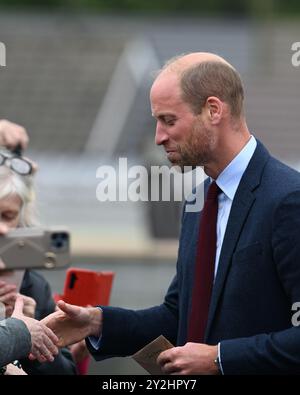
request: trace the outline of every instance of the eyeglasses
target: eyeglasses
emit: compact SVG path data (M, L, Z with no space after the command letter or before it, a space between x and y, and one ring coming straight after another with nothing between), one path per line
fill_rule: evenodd
M31 174L33 169L31 163L25 159L20 156L13 155L13 156L6 155L2 152L0 152L0 166L5 165L7 166L17 173L21 175L27 175Z

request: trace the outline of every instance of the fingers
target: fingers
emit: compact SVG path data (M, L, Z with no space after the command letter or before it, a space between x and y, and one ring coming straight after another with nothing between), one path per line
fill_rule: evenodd
M26 159L29 163L30 161L30 163L32 167L32 171L34 175L38 170L38 164L31 159L27 157L24 157L24 159Z
M157 362L161 367L170 362L171 362L171 356L169 350L167 350L165 351L160 353L158 357L157 358Z
M179 374L179 373L181 370L180 366L174 361L168 358L163 356L164 357L160 358L158 356L157 362L160 366L163 373L168 374Z
M4 295L9 293L14 292L16 293L16 285L12 284L8 284L2 281L0 281L0 297Z
M23 298L24 302L24 304L32 304L36 305L36 301L31 297L18 293L16 294L19 295Z
M47 362L47 358L46 358L37 350L35 350L35 354L34 355L31 351L29 355L28 354L28 358L30 361L34 361L37 360L42 363L45 362ZM53 360L48 360L49 362L53 362Z
M6 318L11 317L13 313L14 308L12 308L14 307L10 305L6 305L5 308L5 310Z
M33 320L34 324L31 323L30 329L32 344L30 360L36 358L40 362L50 361L51 363L54 359L54 356L58 354L58 347L55 345L58 343L58 339L54 333L48 328L44 325L37 321Z
M14 304L17 297L17 294L15 292L11 292L9 293L8 293L2 296L0 296L0 302L4 303L5 304L12 304L12 305Z
M0 235L2 236L6 235L9 231L10 230L7 224L6 224L2 222L1 221L0 228ZM6 267L3 261L1 259L1 266L0 266L2 269Z
M35 300L30 297L29 297L22 295L21 295L24 301L24 306L23 311L24 315L25 315L29 317L34 318L35 316L36 304Z
M4 305L5 307L5 311L6 317L10 317L12 315L14 308L15 302L17 295L15 292L11 292L4 295L0 296L0 303Z
M54 361L54 355L55 357L58 353L58 349L49 338L45 337L44 342L44 343L40 345L39 349L35 349L35 354L39 362L43 362L47 361L52 362Z
M0 145L7 147L8 149L12 149L15 148L19 143L21 146L23 150L27 147L29 140L27 133L24 127L6 120L0 120Z
M19 295L23 298L24 302L24 308L29 307L30 307L34 309L36 308L36 301L32 298L28 296L23 295L18 293L18 295Z
M16 298L14 310L12 316L16 318L24 316L23 315L23 311L24 303L23 298L19 295L18 294Z
M50 329L45 325L43 325L43 326L45 333L51 341L54 344L58 344L59 340L59 339L51 329ZM56 350L56 347L55 348Z
M61 311L62 310L65 313L71 318L72 318L76 317L79 313L81 309L79 306L77 306L66 303L62 300L61 300L59 301L58 301L57 305Z
M32 361L37 360L36 356L30 352L28 356L28 359Z
M25 324L30 332L31 338L31 346L30 359L34 359L36 358L39 362L52 361L54 360L54 356L58 354L58 350L57 346L59 338L43 323L31 318L24 316L23 312L24 304L23 298L19 293L16 299L14 312L13 313L13 317L21 319Z
M166 374L179 374L181 370L181 368L176 357L176 355L174 352L175 348L171 349L170 349L163 352L158 356L157 361L158 365L160 365L162 372Z
M52 362L54 361L54 357L46 348L41 350L34 350L31 355L33 355L34 359L36 359L41 363L47 362Z
M11 316L12 312L13 313L15 302L18 294L23 300L24 304L22 313L28 316L33 318L34 316L35 309L36 305L36 302L32 298L19 294L16 293L16 286L11 284L9 284L1 285L4 282L0 283L0 284L0 302L4 304L6 308L6 317Z

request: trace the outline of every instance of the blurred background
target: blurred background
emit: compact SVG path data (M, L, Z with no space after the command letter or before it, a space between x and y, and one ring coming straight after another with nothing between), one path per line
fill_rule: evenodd
M141 308L160 303L175 271L180 211L180 202L99 202L96 198L97 179L96 170L101 165L111 165L118 169L118 157L127 157L129 164L157 165L166 164L162 150L154 145L155 123L151 116L148 94L155 71L170 57L192 51L205 51L214 52L224 57L236 67L244 81L246 93L246 114L249 127L253 134L263 142L276 157L300 170L300 68L292 65L292 43L300 41L300 3L296 1L271 0L261 1L215 0L210 2L198 0L43 0L0 0L0 41L6 45L6 67L0 67L0 116L25 126L30 136L30 146L26 154L40 164L36 181L40 221L46 225L66 225L72 230L72 266L115 271L116 275L111 296L111 304L131 308ZM89 374L137 374L145 372L129 359L116 358L99 363L92 362ZM50 282L55 292L61 292L64 284L64 271L51 271L42 273ZM124 188L125 182L121 178L119 188Z

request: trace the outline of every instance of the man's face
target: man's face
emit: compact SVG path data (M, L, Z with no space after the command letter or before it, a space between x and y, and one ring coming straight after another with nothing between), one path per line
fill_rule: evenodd
M214 145L214 140L213 135L205 125L203 114L195 115L192 111L189 105L182 100L178 78L175 73L166 73L159 76L152 86L150 97L152 112L157 121L155 141L157 145L163 145L167 155L168 159L172 164L182 166L195 166L199 165L203 166L211 159L211 155Z

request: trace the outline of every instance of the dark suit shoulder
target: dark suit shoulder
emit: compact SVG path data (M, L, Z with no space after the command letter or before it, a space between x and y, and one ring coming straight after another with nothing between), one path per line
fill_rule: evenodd
M263 186L267 186L274 194L279 195L283 197L288 195L293 192L300 191L300 173L294 169L274 158L270 156L270 159L267 163L265 167L262 182Z

